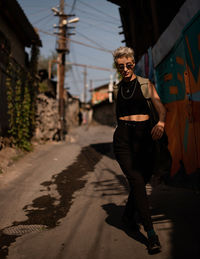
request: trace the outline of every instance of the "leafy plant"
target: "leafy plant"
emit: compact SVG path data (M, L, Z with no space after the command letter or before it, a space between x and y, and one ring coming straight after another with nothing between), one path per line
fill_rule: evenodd
M33 135L35 128L36 101L37 88L37 80L35 76L37 69L37 57L39 52L37 46L32 46L32 52L29 70L27 71L14 61L10 58L9 64L7 70L7 78L6 82L7 90L8 112L9 118L9 133L12 138L14 144L22 150L31 151L31 139Z

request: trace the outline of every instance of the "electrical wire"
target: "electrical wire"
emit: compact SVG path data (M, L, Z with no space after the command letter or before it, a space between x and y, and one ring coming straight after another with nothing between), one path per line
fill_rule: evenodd
M85 21L84 22L85 18L82 18L81 20L84 26L84 24L89 25L88 28L92 29L90 28L93 27L104 31L105 32L115 34L117 33L113 30L112 31L107 29L109 27L107 26L103 27L93 23L91 22Z
M81 9L76 7L75 10L80 11L81 15L84 13L90 16L91 17L93 18L91 19L98 21L102 21L102 19L100 16L98 20L97 15L95 15L95 14ZM118 24L117 22L114 22L103 20L104 22L115 25L119 25ZM68 3L67 5L69 6Z
M77 63L76 52L75 50L74 52L74 46L71 46L71 50L72 50L71 54L73 58L73 59L75 62L76 63ZM79 78L79 81L81 79L82 81L81 75L80 77L80 72L77 66L75 66L75 68L77 72L77 74Z
M51 29L52 27L52 17L51 16L45 20L44 21L40 23L40 27L45 30Z
M75 85L77 86L75 86L78 91L80 92L80 88L78 86L77 81L75 77L74 68L74 66L72 66L72 77L73 77L75 81ZM80 72L77 67L75 67L76 73L76 74L81 82L83 82L83 80L80 75ZM73 51L73 53L72 56L73 54L73 59L76 61L75 51L74 53ZM73 46L72 49L73 50ZM68 57L69 59L69 56ZM70 62L70 59L69 60Z
M110 29L112 30L116 30L116 27L117 29L119 24L111 24L110 22L106 22L108 23L107 25L105 20L92 18L92 19L88 17L81 17L81 21L85 20L85 21L89 22L87 21L92 21L92 23L93 25L95 21L96 21L95 25L99 24L97 25L105 24L105 27Z
M74 9L76 4L76 0L74 0L70 11L69 13L71 14L72 13Z
M75 62L76 63L77 63L76 60L77 62L76 55L76 51L75 53L74 48L72 45L71 48L72 52L71 52L73 59ZM80 75L80 72L77 66L75 66L75 69L77 73L76 73L79 78L79 80L83 81L82 80L82 79Z
M80 35L84 38L88 40L88 41L97 45L98 47L103 48L105 48L97 42L91 39L82 33L77 30L76 29L76 33Z
M107 53L112 53L112 51L104 48L101 48L94 46L78 41L71 39L67 37L62 37L60 38L66 39L76 44L83 45L83 46L99 50L100 51L109 52ZM36 29L42 33L52 36L57 37L55 34L45 31L41 29L38 28Z
M42 21L51 16L52 16L52 13L48 14L48 15L44 17L39 19L39 20L32 22L34 25L37 24Z
M109 78L106 78L102 79L92 79L92 81L96 82L105 81L109 81L111 79Z
M118 20L118 18L110 15L111 14L104 13L103 11L96 8L87 3L83 2L84 1L79 0L80 3L96 11L97 12L98 12L106 16L107 17L109 17L113 19Z
M31 13L30 12L29 16L37 15L43 13L45 11L49 11L49 8L41 8L43 9L38 9L37 12Z
M72 80L74 81L73 87L74 86L76 90L80 93L81 91L78 85L79 84L75 76L74 70L72 66L72 70L71 68L70 73L71 71L70 75L72 76ZM79 81L82 82L83 82L83 80Z
M69 38L67 39L76 44L77 44L85 46L91 48L96 49L100 51L109 52L107 53L112 53L112 51L110 50L104 49L106 48L101 48L90 45L79 41L73 40Z

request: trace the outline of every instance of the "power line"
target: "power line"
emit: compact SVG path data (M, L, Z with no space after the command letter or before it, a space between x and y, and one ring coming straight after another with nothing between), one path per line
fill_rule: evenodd
M96 82L105 81L109 81L111 79L109 78L105 78L101 79L92 79L92 81Z
M66 62L67 65L71 65L78 66L91 69L99 70L106 71L110 72L116 70L114 69L113 69L101 67L96 66L92 65L81 64L70 62Z
M115 17L110 15L111 14L104 13L103 11L96 8L87 3L87 4L84 2L80 0L79 1L80 3L98 12L106 16L107 17L111 17L113 19L117 20L119 19Z
M43 20L44 20L50 16L52 16L51 12L50 14L49 14L46 16L42 18L41 18L38 20L34 22L32 22L34 25L42 21Z
M30 12L29 16L36 15L43 13L45 11L49 11L49 8L44 8L37 10L37 12L31 13Z
M97 42L84 35L84 34L76 30L76 32L84 38L91 42L92 43L93 43L100 47L101 48L105 48L102 46Z
M75 10L80 11L82 15L84 13L90 15L91 18L92 16L92 19L98 21L102 21L102 19L100 16L98 20L97 18L97 15L95 14L84 10L76 7ZM111 24L117 25L119 23L115 22L114 22L103 20L105 22Z
M77 63L76 60L77 62L76 55L76 51L75 53L74 48L75 47L71 46L72 50L72 53L71 51L74 61L75 59L75 63ZM80 74L80 73L77 66L75 66L76 71L80 81L81 79L82 81ZM73 68L73 67L72 66L72 68Z
M78 85L78 81L76 80L75 75L73 69L73 67L71 71L70 71L72 76L72 80L73 80L75 84L74 85L77 91L80 93L80 89ZM81 82L83 81L82 79Z
M74 0L70 11L69 13L71 14L72 13L74 9L76 4L76 0Z
M77 41L67 37L63 37L61 38L66 39L76 44L82 45L86 47L97 49L97 50L106 52L111 53L112 53L112 51L104 48L99 48L85 43ZM41 29L37 28L37 30L43 33L48 35L53 36L55 37L56 35L52 33L45 31Z
M81 83L82 81L83 83L83 81L77 68L77 66L75 66L76 74L78 76L78 80L77 79L74 72L74 68L72 65L71 68L72 68L69 72L71 71L72 73L72 78L75 83L75 87L78 92L80 93L81 91L78 85L78 81L79 79ZM73 52L74 55L73 56L74 60L76 60L75 53ZM68 58L69 60L69 55ZM73 50L73 47L72 48Z
M91 26L102 30L105 32L115 34L117 33L115 32L114 31L112 27L111 30L108 30L107 28L109 27L105 25L106 27L106 29L98 25L97 25L93 23L87 22L89 21L83 21L88 18L83 18L80 20L83 20L81 21L87 25L89 25L89 28L91 28ZM113 31L111 31L112 29Z
M44 20L40 23L40 27L43 28L45 29L43 30L46 30L52 28L51 24L52 26L52 18L50 15L50 17L45 20ZM48 25L49 27L50 28L47 27Z

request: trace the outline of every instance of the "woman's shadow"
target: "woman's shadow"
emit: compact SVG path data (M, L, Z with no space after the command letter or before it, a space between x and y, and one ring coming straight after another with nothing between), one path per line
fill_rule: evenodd
M117 205L113 203L110 203L102 205L102 207L106 212L108 216L107 216L105 220L107 224L108 224L122 230L123 231L130 237L146 246L148 245L148 241L146 237L138 230L139 231L133 231L125 225L122 221L122 217L124 210L125 206Z

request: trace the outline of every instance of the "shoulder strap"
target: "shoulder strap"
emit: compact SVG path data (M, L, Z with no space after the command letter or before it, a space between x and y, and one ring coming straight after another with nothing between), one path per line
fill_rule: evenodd
M139 76L137 76L137 79L141 86L141 88L143 95L146 99L149 99L150 98L149 87L148 88L149 84L149 80L148 78L144 78Z
M117 96L120 86L120 85L122 81L118 82L120 83L114 85L113 87L114 99L115 100L117 100Z
M149 99L150 98L149 89L148 84L149 86L149 80L148 78L144 78L139 76L137 76L137 79L141 86L141 88L143 95L146 99ZM121 81L119 83L114 85L113 88L114 98L116 101L117 97L117 96L119 88Z
M117 96L119 88L118 84L114 84L113 87L114 100L117 100Z

